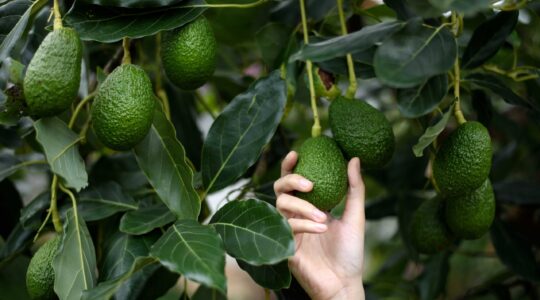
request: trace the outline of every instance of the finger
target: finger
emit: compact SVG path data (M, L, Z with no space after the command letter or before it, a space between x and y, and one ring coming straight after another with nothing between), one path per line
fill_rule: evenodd
M365 188L364 183L361 176L360 169L360 162L358 158L352 158L348 165L348 174L349 186L345 208L342 220L346 222L350 223L356 226L360 226L363 228L365 221L365 211L364 207L365 201Z
M282 177L286 175L291 174L293 169L296 164L298 157L297 153L294 151L290 151L286 156L283 161L281 165L281 175Z
M281 194L277 199L276 204L278 211L282 212L286 216L298 216L317 222L325 222L327 218L326 214L318 209L312 204L306 201L288 194Z
M274 190L277 197L279 197L282 193L286 193L294 191L309 192L313 187L312 182L297 174L290 174L284 176L277 180L274 184Z
M326 231L328 229L326 224L314 222L309 220L304 219L300 219L293 218L289 219L288 220L288 221L294 234L305 233L322 233Z

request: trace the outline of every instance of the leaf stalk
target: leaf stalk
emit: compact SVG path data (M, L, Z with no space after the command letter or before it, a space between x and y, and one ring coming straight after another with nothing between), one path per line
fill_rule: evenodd
M354 66L354 62L351 54L349 52L346 56L349 78L349 86L346 92L346 98L354 98L358 86ZM343 0L337 0L338 12L339 16L342 35L347 35L347 29L344 15L343 4Z

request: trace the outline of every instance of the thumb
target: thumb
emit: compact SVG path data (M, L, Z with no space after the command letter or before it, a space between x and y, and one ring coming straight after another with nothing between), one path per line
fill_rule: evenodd
M348 174L349 186L345 208L342 219L345 222L355 226L359 226L363 229L365 222L365 211L364 207L365 201L365 187L360 171L360 161L357 157L350 160L348 167Z

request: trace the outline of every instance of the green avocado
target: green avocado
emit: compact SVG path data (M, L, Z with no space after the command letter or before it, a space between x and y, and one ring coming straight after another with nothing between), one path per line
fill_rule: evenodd
M341 95L341 91L335 83L335 79L333 75L317 67L312 72L313 76L314 86L316 97L323 97L332 100ZM309 90L309 80L306 72L304 75L304 82Z
M490 172L492 156L492 149L490 137L486 128L480 122L470 121L461 125L453 132L449 136L441 145L436 155L433 165L433 177L439 192L445 196L454 196L467 193L473 191L485 182Z
M55 295L54 290L54 284L55 274L52 265L53 259L54 259L61 240L60 236L57 236L46 242L33 256L29 264L26 275L26 282L28 293L32 299L37 299L41 300L54 299Z
M418 209L414 214L411 223L411 241L413 246L419 253L428 254L433 254L442 251L450 245L452 241L452 237L450 232L444 222L444 201L439 197L434 197L422 203Z
M486 180L480 187L473 191L462 195L447 198L445 203L445 218L448 226L455 236L465 239L476 239L482 237L489 229L493 221L495 213L495 200L493 190L489 180Z
M298 161L293 173L301 175L313 183L313 190L307 193L297 192L297 196L313 204L318 208L324 211L329 210L335 206L342 200L346 193L348 184L347 169L347 164L339 148L333 139L324 136L310 138L304 142L298 151Z
M82 45L78 35L72 28L60 28L49 33L45 38L35 53L27 68L23 84L24 94L29 110L30 115L36 117L44 117L56 115L68 109L77 95L79 88L81 73Z
M391 125L382 113L364 101L353 100L343 97L339 97L332 101L329 110L329 119L331 128L335 139L348 158L359 157L363 168L378 168L382 167L389 162L392 157L395 146L395 140Z
M116 68L106 79L101 85L96 95L92 110L93 129L101 142L111 149L120 150L126 150L131 148L137 144L146 136L152 123L155 102L150 79L142 68L138 66L130 64L125 64Z
M210 24L205 17L201 16L194 21L180 28L164 33L161 45L161 55L162 63L168 78L178 87L185 90L193 90L203 85L212 75L216 66L216 50L217 46L214 34Z

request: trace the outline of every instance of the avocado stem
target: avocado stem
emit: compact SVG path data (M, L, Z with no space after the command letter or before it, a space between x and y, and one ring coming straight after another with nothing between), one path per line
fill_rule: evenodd
M184 7L199 8L201 7L206 8L251 8L263 4L269 0L259 0L254 2L245 4L235 3L215 4L197 4L186 6Z
M53 30L57 30L58 29L63 28L62 20L60 11L59 6L58 0L54 0L53 3L53 9L54 17Z
M306 66L309 84L310 98L311 106L313 113L314 122L312 127L312 131L311 133L312 137L317 137L321 135L321 129L316 100L317 102L315 91L313 75L313 66L311 60L306 60ZM302 27L304 39L304 44L307 45L309 44L309 39L307 25L305 5L305 0L300 0L300 9L301 13Z
M349 86L346 92L346 98L354 98L358 86L354 66L354 62L351 54L349 52L346 56L348 69L349 79ZM337 3L342 35L347 35L347 29L344 15L343 6L343 0L337 0Z
M57 207L57 194L58 178L56 174L53 177L51 185L51 198L49 210L51 212L52 216L52 221L56 232L61 233L63 230L61 221Z
M123 66L125 64L131 64L130 46L130 40L128 37L124 37L122 43L123 50L124 52L122 62Z
M93 92L81 100L76 107L70 119L68 124L68 128L73 128L75 122L80 112L86 103L87 103L92 99L94 98L95 94L95 92Z
M457 56L454 63L454 74L453 78L454 92L455 103L454 108L454 116L460 125L466 122L464 115L461 109L460 100L460 73L459 56ZM453 32L456 37L460 34L461 21L456 12L453 12L452 15Z

